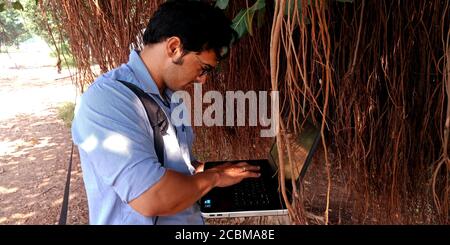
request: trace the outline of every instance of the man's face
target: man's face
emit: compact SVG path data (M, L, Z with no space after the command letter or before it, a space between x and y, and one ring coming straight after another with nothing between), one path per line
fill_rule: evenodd
M190 52L182 57L181 60L171 62L171 63L165 73L164 78L165 83L167 87L174 91L184 90L190 85L196 82L202 83L206 82L207 78L215 68L217 65L217 60L215 52L212 50L207 50L199 53L195 52Z

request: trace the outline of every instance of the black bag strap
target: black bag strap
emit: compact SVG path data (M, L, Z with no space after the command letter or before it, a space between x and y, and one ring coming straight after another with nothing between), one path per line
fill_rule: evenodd
M135 93L142 103L147 113L148 118L154 133L154 144L156 153L158 157L159 162L164 166L164 146L163 135L165 135L168 127L168 122L167 118L165 114L157 102L150 96L135 85L131 83L125 81L117 80L126 86Z
M61 225L66 225L67 220L68 206L69 199L70 185L71 174L72 164L73 155L74 149L74 144L72 140L71 152L70 156L68 169L67 174L65 187L64 191L63 202L61 208L60 216L58 224Z
M150 96L141 89L135 85L131 83L121 80L117 80L134 92L139 99L142 103L147 113L148 118L154 133L154 143L155 149L158 159L162 166L164 166L164 142L162 136L166 134L168 126L168 120L165 114L162 109L156 101ZM154 225L156 225L158 220L159 216L156 215Z

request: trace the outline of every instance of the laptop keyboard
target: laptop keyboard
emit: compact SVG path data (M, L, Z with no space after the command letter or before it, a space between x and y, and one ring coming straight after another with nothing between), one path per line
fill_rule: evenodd
M254 179L245 179L240 183L236 185L233 191L233 199L234 203L238 209L243 208L253 207L266 206L270 203L270 200L267 189L263 180L263 178L258 178Z

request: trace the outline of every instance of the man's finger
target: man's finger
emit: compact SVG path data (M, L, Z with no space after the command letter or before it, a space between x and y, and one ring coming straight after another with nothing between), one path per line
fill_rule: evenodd
M260 169L260 167L258 166L247 164L243 165L241 165L240 168L243 172L250 171L259 171Z
M237 166L242 167L250 164L246 163L248 162L240 162L235 165Z
M260 166L251 165L247 165L243 167L247 170L245 171L258 171L260 170Z
M243 177L248 178L255 178L260 177L261 174L258 172L246 171L248 172L243 173L246 175Z

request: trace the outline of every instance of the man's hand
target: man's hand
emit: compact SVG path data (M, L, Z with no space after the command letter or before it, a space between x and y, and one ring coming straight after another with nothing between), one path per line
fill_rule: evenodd
M217 166L207 170L204 172L214 172L219 173L219 179L216 187L225 187L230 186L236 184L240 182L245 178L256 178L260 176L259 169L260 171L260 167L251 165L245 162L240 162L236 164L232 164L228 162Z
M246 178L260 176L258 166L253 166L245 162L241 162L236 164L226 163L193 175L187 175L168 169L162 178L154 185L129 203L132 208L144 216L160 216L173 215L184 210L193 204L214 187L224 187L236 184Z

